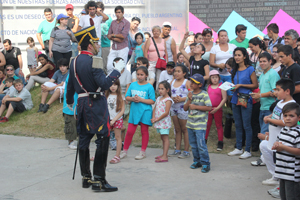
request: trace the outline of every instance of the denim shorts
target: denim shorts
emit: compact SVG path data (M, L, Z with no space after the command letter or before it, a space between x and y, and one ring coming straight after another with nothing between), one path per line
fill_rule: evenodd
M175 113L175 112L171 110L170 114L172 115L170 116L177 116L179 119L186 120L188 119L188 113L187 112L183 113Z

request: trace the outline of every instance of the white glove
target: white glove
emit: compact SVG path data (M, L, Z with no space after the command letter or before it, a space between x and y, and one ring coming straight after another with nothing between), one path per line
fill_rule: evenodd
M115 61L114 63L115 69L119 71L121 74L121 71L125 68L126 64L125 64L124 60L120 59L122 60L120 60L116 63Z
M73 107L74 103L72 104L67 104L67 107L72 111L73 111Z

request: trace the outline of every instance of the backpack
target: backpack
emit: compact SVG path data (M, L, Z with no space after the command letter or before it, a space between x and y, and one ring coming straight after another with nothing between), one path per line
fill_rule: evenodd
M282 37L279 37L277 44L280 44L283 39ZM272 44L272 40L270 40L268 45L270 46ZM277 40L276 39L276 41L277 41Z

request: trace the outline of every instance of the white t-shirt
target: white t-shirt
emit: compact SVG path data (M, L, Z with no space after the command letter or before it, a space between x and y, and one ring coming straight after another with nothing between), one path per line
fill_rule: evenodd
M187 46L185 49L185 50L187 54L191 52L190 46Z
M269 124L269 136L268 145L267 145L270 150L271 150L272 147L278 136L280 132L283 127L279 126L275 126L271 124ZM288 103L295 102L297 101L293 100L286 102L282 103L283 101L284 100L280 100L276 105L272 113L272 119L281 120L279 119L283 120L282 111L283 107Z
M151 79L155 79L155 73L151 71L148 71L149 75L147 78L147 82L148 81ZM135 79L137 81L136 71L135 70L132 74L132 79Z
M236 45L228 43L228 47L229 47L227 51L225 52L221 50L219 45L216 45L212 47L210 53L216 55L215 62L217 64L226 63L226 62L229 58L233 57L233 52L236 47ZM224 68L221 72L219 69L219 72L220 74L225 76L229 76L231 74L225 69Z
M124 71L119 78L120 83L122 90L122 94L124 94L125 95L127 84L130 84L132 82L131 79L132 81L131 77L131 73L126 69L124 69Z
M96 31L97 37L98 35L99 40L98 44L101 45L101 25L103 18L104 17L95 15L94 19L93 17L94 24ZM79 26L83 29L87 27L91 26L90 23L90 19L91 17L88 15L84 15L82 16L81 17L79 22Z
M159 82L165 81L165 80L169 82L173 79L173 75L169 75L167 72L167 70L163 70L165 71L162 71L160 75Z
M112 120L117 116L120 111L118 112L116 112L117 104L117 95L114 95L110 94L107 99L108 108L110 116L110 120ZM122 116L118 119L118 120L122 119Z

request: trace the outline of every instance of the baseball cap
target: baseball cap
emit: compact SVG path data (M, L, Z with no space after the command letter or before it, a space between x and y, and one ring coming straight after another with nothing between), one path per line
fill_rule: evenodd
M271 39L267 36L269 35L265 35L263 39L265 40L269 40Z
M81 12L81 14L86 14L86 10L84 8Z
M171 61L169 62L168 62L166 66L170 66L174 68L175 66L175 62Z
M163 28L164 26L168 26L172 27L172 24L169 22L164 22L163 24Z
M189 78L189 79L193 81L194 83L199 84L201 83L203 85L205 81L203 76L200 74L197 73L195 74Z
M60 13L57 17L57 20L59 20L63 18L67 19L68 18L70 17L68 16L67 16L61 13L61 15Z
M72 9L73 11L74 8L72 4L67 4L65 8L67 10L68 9Z
M219 75L219 72L217 70L213 70L209 72L209 76L215 75Z

